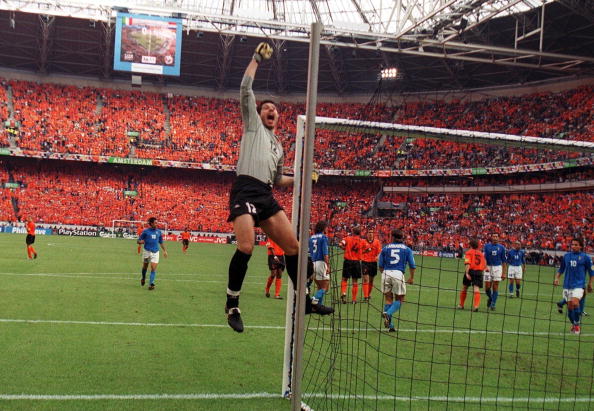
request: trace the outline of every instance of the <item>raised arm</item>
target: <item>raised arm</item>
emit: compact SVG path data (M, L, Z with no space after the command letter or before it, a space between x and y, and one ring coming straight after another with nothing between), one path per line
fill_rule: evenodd
M272 48L266 43L260 43L256 48L254 54L245 71L240 88L240 100L241 112L245 130L254 129L261 120L258 115L255 96L252 89L252 86L259 63L264 59L269 59L272 54Z

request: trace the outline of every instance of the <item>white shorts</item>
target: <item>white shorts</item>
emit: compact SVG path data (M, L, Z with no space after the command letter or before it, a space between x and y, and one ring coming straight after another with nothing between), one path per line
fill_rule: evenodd
M404 275L401 271L397 270L385 270L382 274L382 291L384 294L390 292L396 295L406 295L406 284L405 280Z
M145 249L143 249L143 253L142 258L143 258L143 262L148 263L148 262L153 263L159 263L159 251L155 252L152 252Z
M584 289L582 288L575 288L573 289L563 289L563 296L566 301L570 301L572 299L577 298L579 301L584 295Z
M496 266L487 266L488 271L484 271L484 281L487 282L491 282L495 281L500 282L502 279L502 267L503 266L500 265Z
M321 260L313 262L315 279L319 281L325 280L329 280L330 279L330 275L327 271L327 265L325 261Z
M509 279L522 279L523 272L521 264L520 266L510 266L512 265L508 266L508 272L507 274Z

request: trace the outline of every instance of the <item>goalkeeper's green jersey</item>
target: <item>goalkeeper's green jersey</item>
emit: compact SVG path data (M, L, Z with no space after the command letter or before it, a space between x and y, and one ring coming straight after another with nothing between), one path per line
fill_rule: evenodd
M243 125L243 134L241 142L240 152L236 170L236 175L245 175L250 176L270 185L276 182L281 178L284 158L283 152L283 148L278 138L274 135L273 131L265 127L257 111L256 101L252 88L253 78L248 76L244 76L241 84L240 93L240 102Z

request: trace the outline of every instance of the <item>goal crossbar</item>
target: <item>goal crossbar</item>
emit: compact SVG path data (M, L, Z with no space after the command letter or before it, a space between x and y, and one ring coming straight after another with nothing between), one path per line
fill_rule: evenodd
M584 153L594 153L594 142L590 142L574 140L566 140L551 138L505 134L467 130L451 129L390 123L355 120L325 117L316 117L316 129L334 130L353 133L389 135L407 137L431 139L480 144L529 147L531 148L562 151L576 151ZM305 116L301 115L299 117L305 120Z

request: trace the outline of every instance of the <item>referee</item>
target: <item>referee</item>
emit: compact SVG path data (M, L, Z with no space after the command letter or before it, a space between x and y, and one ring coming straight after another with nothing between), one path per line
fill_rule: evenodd
M272 47L266 43L260 43L245 71L240 90L240 105L243 124L243 135L241 141L239 158L236 170L237 177L231 189L229 202L230 210L228 221L232 222L237 241L237 249L230 262L225 310L229 326L237 332L244 332L239 306L239 296L253 250L255 237L254 228L259 227L276 243L285 251L287 273L296 288L299 243L284 210L273 197L272 186L292 186L293 178L282 174L284 156L281 140L275 135L279 114L274 101L264 100L257 105L252 88L252 84L259 64L272 56ZM319 304L312 304L311 298L306 296L306 313L314 312L322 315L331 314L334 310Z

